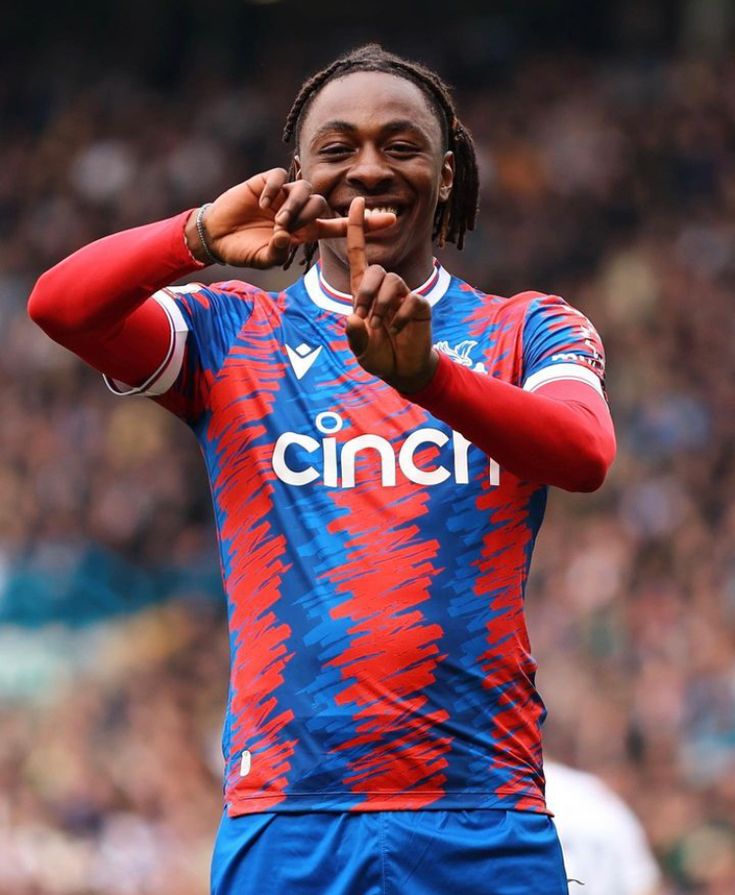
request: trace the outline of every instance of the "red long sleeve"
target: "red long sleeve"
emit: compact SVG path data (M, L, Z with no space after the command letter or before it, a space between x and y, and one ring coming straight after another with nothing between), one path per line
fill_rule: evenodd
M29 299L28 314L50 337L75 353L95 368L118 380L134 385L148 378L167 353L171 336L169 320L161 306L148 298L159 289L204 266L192 258L185 244L183 233L190 210L171 218L115 234L90 244L63 260L40 277Z
M431 382L422 391L406 396L450 425L496 460L501 467L524 479L552 485L571 491L592 491L600 487L614 458L616 447L612 420L605 399L585 382L567 380L546 384L536 392L531 392L454 363L441 353L439 365Z

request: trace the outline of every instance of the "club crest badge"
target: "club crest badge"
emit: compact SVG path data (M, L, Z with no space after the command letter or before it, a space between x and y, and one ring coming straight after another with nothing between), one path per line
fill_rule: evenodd
M476 372L486 373L484 363L474 361L471 356L472 351L478 345L477 341L471 340L464 340L451 348L447 340L443 340L435 343L434 348L446 355L454 362L471 369Z

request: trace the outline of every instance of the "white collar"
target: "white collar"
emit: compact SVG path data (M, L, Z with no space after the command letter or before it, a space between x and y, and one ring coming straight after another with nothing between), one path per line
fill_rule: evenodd
M304 276L304 284L307 292L312 301L320 308L347 317L352 311L352 296L337 290L330 286L323 277L320 264L314 264ZM428 279L419 287L413 291L424 296L432 307L441 299L446 292L450 283L451 275L434 259L434 268Z

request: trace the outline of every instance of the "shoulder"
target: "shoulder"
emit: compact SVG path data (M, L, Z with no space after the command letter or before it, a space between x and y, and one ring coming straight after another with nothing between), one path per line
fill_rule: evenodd
M557 294L526 291L513 296L509 301L522 312L526 324L541 324L547 320L559 324L582 326L591 324L587 316L563 297Z
M469 302L482 305L494 305L503 304L508 302L507 298L484 290L465 281L456 275L446 272L448 276L446 290L446 295L461 299L463 298Z
M444 313L454 318L459 313L468 322L488 325L497 321L499 317L505 317L515 303L513 299L486 291L469 283L454 275L450 275L446 290L438 307L442 309Z
M267 307L274 304L274 297L257 286L236 279L208 284L196 283L169 286L156 292L153 297L175 318L180 315L189 329L196 329L201 326L213 325L216 320L220 325L229 321L233 325L240 325L251 316L257 306Z
M551 306L558 304L569 307L561 297L533 290L528 290L516 293L509 296L487 291L472 285L455 276L451 276L451 280L446 293L456 299L462 299L496 313L501 313L508 316L515 315L521 320L530 306Z
M525 290L511 296L508 300L508 306L516 313L526 326L546 320L563 318L569 320L573 319L586 320L586 316L560 295L532 290Z
M168 286L156 293L157 298L162 292L186 307L192 307L196 305L207 308L224 303L240 303L249 304L258 300L265 293L256 286L237 280L230 280L207 284L195 282L182 285Z

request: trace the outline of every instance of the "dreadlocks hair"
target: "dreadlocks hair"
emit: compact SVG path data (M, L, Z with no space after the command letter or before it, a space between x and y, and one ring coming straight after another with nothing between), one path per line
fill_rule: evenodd
M439 203L435 214L432 238L442 248L446 242L453 242L462 250L466 231L474 229L478 209L479 175L474 144L470 133L459 120L449 88L435 72L420 64L385 51L378 43L371 43L353 50L337 59L304 82L288 114L283 133L283 139L287 144L295 137L296 148L289 169L289 180L297 179L296 156L301 127L311 103L323 87L330 81L354 72L367 71L387 73L409 80L418 86L434 111L440 124L446 149L453 153L455 161L454 183L448 201ZM304 244L304 265L310 266L317 248L317 243ZM285 267L290 266L298 249L292 249Z

